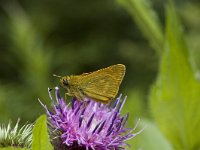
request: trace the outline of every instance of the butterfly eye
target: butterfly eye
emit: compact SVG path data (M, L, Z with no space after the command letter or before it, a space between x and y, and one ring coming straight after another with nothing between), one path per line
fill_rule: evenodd
M63 79L63 85L68 86L69 84L69 82L67 80Z

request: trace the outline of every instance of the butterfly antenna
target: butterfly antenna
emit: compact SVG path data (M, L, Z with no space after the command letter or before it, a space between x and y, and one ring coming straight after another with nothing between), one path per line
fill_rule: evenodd
M54 74L52 75L55 77L61 78L63 76L61 76Z

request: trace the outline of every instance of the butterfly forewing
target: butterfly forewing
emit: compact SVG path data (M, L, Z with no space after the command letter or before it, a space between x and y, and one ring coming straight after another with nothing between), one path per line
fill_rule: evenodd
M80 89L83 93L86 96L98 101L101 101L106 103L117 95L119 88L120 85L125 73L125 66L121 64L117 64L97 71L86 74L84 74L79 76L80 79L78 81L80 82L76 84L78 84Z

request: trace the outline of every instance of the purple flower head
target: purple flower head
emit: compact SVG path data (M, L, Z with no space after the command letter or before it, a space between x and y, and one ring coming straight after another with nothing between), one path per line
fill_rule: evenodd
M56 86L55 90L56 102L52 97L50 91L49 94L51 99L53 103L53 107L54 111L52 112L48 110L46 106L41 103L46 110L49 119L51 134L55 136L52 139L52 143L55 143L54 139L60 139L56 142L55 149L86 150L118 150L123 149L127 146L126 141L134 137L142 131L142 130L136 133L132 133L134 129L126 128L126 124L128 119L129 114L127 113L124 117L120 113L122 108L126 100L126 96L123 100L120 95L113 104L104 104L88 99L83 102L78 101L75 97L70 103L66 104L65 99L60 97L59 89Z

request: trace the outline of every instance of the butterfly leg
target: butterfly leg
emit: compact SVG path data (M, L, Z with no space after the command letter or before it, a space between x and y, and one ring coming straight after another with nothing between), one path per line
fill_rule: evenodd
M73 96L69 93L65 93L65 101L67 98L67 96Z
M68 94L66 92L65 94L65 100L67 100L67 98Z
M80 99L82 99L80 100L84 102L84 107L88 106L87 105L86 97L85 96L82 90L79 90L79 94L78 94Z
M83 101L81 96L77 93L73 93L73 95L71 95L77 99L77 100L81 102L82 101Z

